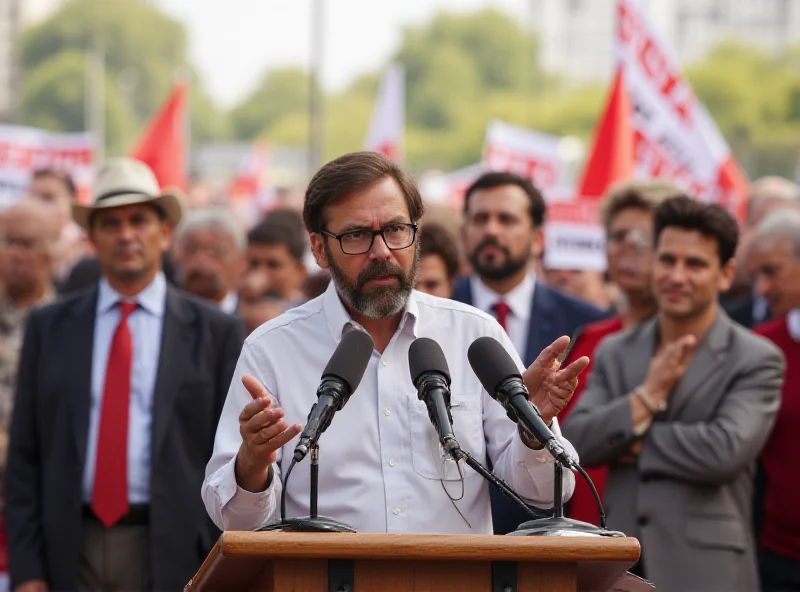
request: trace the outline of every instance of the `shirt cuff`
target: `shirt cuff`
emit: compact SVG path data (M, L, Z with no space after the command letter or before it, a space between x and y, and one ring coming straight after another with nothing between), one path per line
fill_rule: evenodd
M265 524L274 504L274 490L277 479L274 475L271 484L263 492L250 492L240 487L236 481L235 470L236 455L225 466L220 469L219 482L217 490L222 515L226 518L227 529L254 530Z

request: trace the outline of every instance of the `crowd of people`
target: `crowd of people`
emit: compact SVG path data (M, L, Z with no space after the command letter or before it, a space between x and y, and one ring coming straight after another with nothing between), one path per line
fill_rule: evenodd
M589 472L603 499L610 528L640 539L643 554L632 571L668 591L800 591L800 514L793 502L800 489L793 458L800 423L800 186L773 176L752 182L746 218L741 225L723 208L699 202L666 180L630 180L609 189L602 206L607 272L547 268L543 254L548 205L532 181L507 172L485 172L466 190L461 211L427 205L413 178L394 162L370 152L342 156L322 168L309 183L302 207L277 207L249 228L226 205L187 207L185 196L162 192L148 166L128 158L111 159L98 168L91 205L78 205L69 175L52 169L36 171L24 200L0 213L0 470L2 474L0 548L13 589L25 592L59 589L182 589L224 529L255 529L278 520L285 456L281 450L298 435L315 397L320 374L346 330L368 331L375 348L361 386L325 433L319 512L369 532L509 533L531 517L490 488L472 469L443 461L425 408L409 379L408 348L416 337L439 341L450 365L453 424L462 446L488 464L533 506L553 507L553 459L486 394L467 363L467 346L486 334L502 343L519 367L532 399L555 434ZM563 488L569 516L598 525L599 514L587 485L566 470ZM308 474L296 470L287 493L287 514L308 515Z

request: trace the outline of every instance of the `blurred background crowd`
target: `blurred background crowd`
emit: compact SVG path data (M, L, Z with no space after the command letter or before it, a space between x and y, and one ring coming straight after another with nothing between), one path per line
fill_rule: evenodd
M237 93L208 85L202 56L233 39L228 31L209 37L208 11L220 12L218 4L172 0L0 0L0 329L0 474L4 467L22 337L29 311L98 284L102 268L83 230L72 220L71 205L91 202L92 172L105 157L129 154L149 164L162 187L176 186L184 191L186 212L162 261L167 281L241 320L247 332L325 291L329 278L311 256L301 214L306 182L321 164L343 153L369 148L396 159L417 176L427 208L420 230L419 291L471 303L499 318L527 365L558 334L576 335L575 348L590 356L603 338L651 319L659 311L652 285L654 210L667 198L680 193L722 204L736 217L740 230L732 286L718 295L720 305L735 322L773 340L785 353L788 368L770 450L797 448L800 425L800 375L796 374L800 321L800 0L727 1L719 0L532 0L528 2L413 3L407 14L354 2L269 3L270 30L295 28L310 67L271 67L224 109L215 98ZM797 476L766 480L763 459L752 476L755 538L763 565L785 583L768 589L800 590L800 515L793 501L800 493ZM395 44L374 70L329 84L336 44L386 11ZM646 84L637 82L640 70L658 79L664 99L656 108L696 117L686 144L670 152L669 130L648 127ZM665 53L641 59L623 84L614 52L645 25ZM580 486L569 509L573 516L596 523L596 511ZM471 209L464 192L474 181L489 209ZM781 516L783 533L762 535L765 518ZM337 10L353 15L348 33L333 24ZM262 42L255 37L233 43L232 56ZM505 295L505 310L496 308L492 295ZM301 3L303 22L292 21ZM580 399L583 383L566 415Z

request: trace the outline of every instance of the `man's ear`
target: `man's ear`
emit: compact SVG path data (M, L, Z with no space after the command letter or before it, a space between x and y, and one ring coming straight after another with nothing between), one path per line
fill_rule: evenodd
M310 233L310 241L311 249L317 264L321 269L329 269L329 264L325 248L325 237L318 233Z

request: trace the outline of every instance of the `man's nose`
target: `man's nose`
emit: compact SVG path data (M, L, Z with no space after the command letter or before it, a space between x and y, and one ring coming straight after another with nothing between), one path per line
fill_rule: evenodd
M378 234L374 238L372 246L370 250L370 258L380 260L386 260L391 256L391 252L382 235Z

